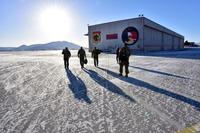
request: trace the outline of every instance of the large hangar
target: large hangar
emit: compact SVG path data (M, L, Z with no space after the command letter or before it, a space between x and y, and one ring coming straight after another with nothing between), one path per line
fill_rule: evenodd
M106 51L115 52L118 47L121 47L126 43L132 51L150 51L171 50L176 50L183 49L184 43L184 36L181 35L157 23L152 21L149 19L145 17L140 17L136 18L117 21L100 24L88 26L89 47L89 51L93 50L94 46L101 50Z

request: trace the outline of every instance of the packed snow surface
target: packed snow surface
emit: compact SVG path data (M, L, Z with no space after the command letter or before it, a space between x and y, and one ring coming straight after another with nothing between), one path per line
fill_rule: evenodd
M72 133L76 132L87 133L151 133L172 133L200 122L200 48L194 48L181 51L163 52L148 53L130 56L129 77L119 76L119 66L116 62L116 55L101 53L99 59L99 67L94 67L91 53L87 53L88 64L82 70L77 55L77 51L71 51L72 55L70 59L70 69L65 72L61 51L46 51L24 52L0 52L0 133L23 133L46 133L55 133L59 132L64 133Z

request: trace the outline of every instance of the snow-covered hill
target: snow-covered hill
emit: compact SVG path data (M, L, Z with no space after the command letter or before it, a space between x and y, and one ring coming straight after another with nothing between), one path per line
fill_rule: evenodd
M30 46L26 45L22 45L18 47L0 47L0 51L29 51L44 50L60 50L66 48L64 47L68 47L70 49L78 49L81 47L77 45L66 41L58 41L56 42L52 42L45 44L38 44L28 45Z

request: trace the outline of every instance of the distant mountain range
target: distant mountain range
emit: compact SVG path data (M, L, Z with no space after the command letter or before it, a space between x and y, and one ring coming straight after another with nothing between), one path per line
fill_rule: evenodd
M30 51L45 50L60 50L66 48L64 47L68 47L68 49L75 49L75 50L80 48L81 47L77 45L66 41L55 41L57 42L52 42L44 44L40 44L26 45L22 45L18 47L0 47L0 51Z

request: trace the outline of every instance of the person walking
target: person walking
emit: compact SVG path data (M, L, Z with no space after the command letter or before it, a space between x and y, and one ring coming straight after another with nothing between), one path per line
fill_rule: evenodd
M119 54L120 48L118 47L116 51L116 58L118 65L119 63Z
M98 49L97 50L95 46L94 49L92 52L92 56L94 60L94 66L97 67L99 62L98 57L98 56L101 52L102 51Z
M69 59L71 56L71 54L67 47L65 47L65 50L64 48L62 52L63 56L65 69L69 69Z
M123 66L125 66L125 71L126 75L124 76L128 77L129 69L128 71L129 61L130 51L129 47L125 44L125 46L120 49L119 54L119 59L120 69L119 70L120 74L118 75L122 76L123 70Z
M82 68L84 68L84 63L86 62L84 62L86 58L86 54L84 49L82 48L84 47L81 47L78 52L78 56L80 60L81 69Z

